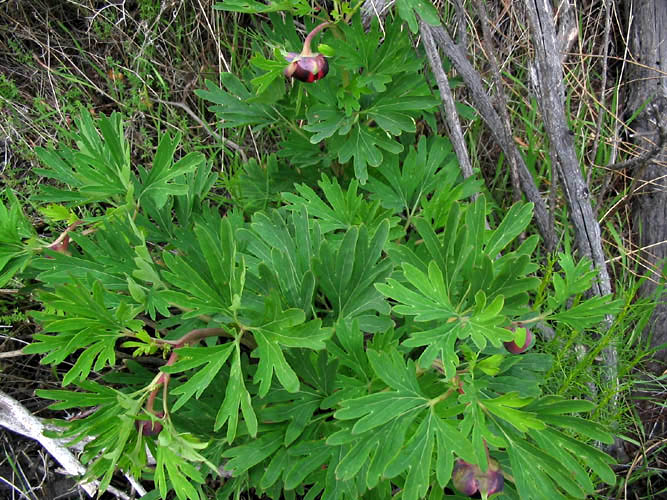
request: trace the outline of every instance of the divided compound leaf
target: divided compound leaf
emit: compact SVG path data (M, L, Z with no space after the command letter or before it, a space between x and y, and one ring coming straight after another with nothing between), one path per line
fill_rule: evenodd
M244 377L238 344L234 343L235 347L232 358L230 374L227 383L224 400L218 411L214 427L215 431L227 424L227 428L226 439L229 444L233 442L236 436L239 417L239 408L242 413L247 431L252 437L256 436L258 428L258 424L256 415L252 405L251 397L245 385Z
M190 153L174 163L174 156L180 140L180 134L172 137L166 132L160 139L152 167L148 172L141 170L142 186L139 195L139 200L143 196L149 196L153 201L157 209L161 209L167 202L167 196L184 195L188 193L188 186L183 182L176 182L180 177L184 182L186 174L191 174L205 163L205 157L200 153Z
M181 395L171 408L172 412L176 411L186 403L193 395L198 399L210 384L228 359L234 348L234 343L229 342L221 345L202 347L184 347L177 350L179 357L178 361L172 365L163 367L161 371L171 374L179 373L199 368L195 373L190 376L186 382L169 391L175 395Z
M332 306L337 320L359 318L360 326L365 331L384 331L392 324L386 316L389 312L390 308L380 293L375 289L374 284L383 282L391 272L391 264L389 260L380 258L389 233L389 223L386 219L378 227L371 239L366 225L354 226L347 230L339 246L327 241L322 244L319 257L314 261L314 268L320 279L320 286Z
M248 125L259 128L263 128L274 123L280 119L270 105L249 101L254 96L238 77L230 73L224 73L220 76L223 87L219 87L213 82L206 80L207 90L195 90L196 94L203 99L213 103L209 109L220 117L222 128L228 128L242 127Z
M322 327L322 322L319 318L305 322L305 312L301 309L295 309L282 310L279 297L274 293L266 298L263 309L259 311L243 310L245 315L242 319L247 329L251 331L258 347L251 355L259 360L254 378L255 382L259 382L259 397L265 396L269 391L274 373L287 392L295 392L299 390L300 384L298 376L285 357L283 348L305 348L315 350L325 349L325 341L332 337L333 332L331 328Z
M35 239L35 232L21 208L17 198L11 190L7 189L5 195L8 201L8 207L0 200L0 288L5 286L16 274L24 270L32 258L31 246L29 239Z

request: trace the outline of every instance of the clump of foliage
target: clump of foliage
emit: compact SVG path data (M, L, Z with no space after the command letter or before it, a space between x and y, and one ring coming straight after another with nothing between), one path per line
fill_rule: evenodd
M95 410L63 423L65 437L74 441L93 436L83 449L89 475L106 487L118 469L152 480L162 498L172 490L179 499L206 498L206 478L223 470L232 474L217 494L222 499L249 489L272 498L391 498L440 498L459 486L452 478L456 463L470 468L476 491L523 499L584 498L594 491L596 481L615 482L610 459L593 442L611 443L612 435L584 417L595 405L542 391L552 361L535 340L529 350L514 355L503 345L527 346L538 325L552 323L580 329L594 326L621 306L608 297L583 298L595 277L588 263L560 254L557 270L542 279L535 255L539 237L520 238L531 222L532 205L517 202L490 228L492 212L477 180L462 178L448 139L417 134L417 120L433 125L436 103L403 24L416 28L413 9L428 17L423 3L398 2L399 17L367 32L351 5L338 2L332 25L322 36L332 51L328 74L316 82L285 87L285 53L298 52L301 42L291 17L269 13L271 24L264 26L268 44L276 47L273 60L258 54L242 79L229 73L200 92L229 127L288 129L277 153L246 163L230 206L223 211L209 194L217 178L204 154L180 152L178 135L162 134L151 167L134 166L119 113L94 119L84 111L67 141L56 148L36 151L44 166L38 173L54 182L43 185L39 199L51 220L68 224L58 242L41 241L10 190L0 206L0 287L15 275L36 284L43 309L32 314L43 328L25 352L43 354L43 364L71 363L63 378L63 390L40 390L56 410L90 408ZM222 3L223 8L257 12L267 5L247 1ZM311 6L291 1L286 9L304 16ZM142 360L161 358L158 370ZM117 353L133 355L122 362Z

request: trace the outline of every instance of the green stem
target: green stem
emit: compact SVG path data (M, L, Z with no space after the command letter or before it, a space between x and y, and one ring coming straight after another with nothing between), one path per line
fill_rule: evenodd
M345 21L346 24L349 23L352 18L365 2L365 0L360 0L345 17L344 21Z

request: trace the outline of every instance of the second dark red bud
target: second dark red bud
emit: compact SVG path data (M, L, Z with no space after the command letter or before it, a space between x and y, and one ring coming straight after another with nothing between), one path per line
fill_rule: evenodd
M147 436L155 436L159 434L163 428L163 426L161 422L150 420L137 420L135 423L137 430L141 432L142 435ZM155 413L156 417L160 418L164 417L164 412L160 411Z
M511 353L515 354L519 354L523 353L528 350L531 346L533 341L533 336L530 330L527 328L525 329L526 333L524 345L519 345L514 341L504 342L505 348ZM510 328L510 330L514 331L514 328Z
M452 482L457 491L467 496L471 496L478 492L485 498L499 492L503 491L504 483L504 478L501 467L497 461L493 459L489 460L487 472L482 472L479 466L458 459L454 466L452 474Z

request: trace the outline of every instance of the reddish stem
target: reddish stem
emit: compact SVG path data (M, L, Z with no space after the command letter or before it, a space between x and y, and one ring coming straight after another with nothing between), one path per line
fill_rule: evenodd
M146 406L146 410L151 413L155 415L154 407L154 403L158 392L160 388L163 384L166 390L170 379L170 374L166 373L162 373L156 382L156 386L154 390L150 394L147 401ZM178 359L178 355L174 350L171 354L165 366L170 366L174 364Z
M332 22L324 22L315 27L307 36L304 41L303 47L302 51L300 55L303 56L312 56L311 47L311 42L315 35L316 35L325 28L329 26Z
M195 343L207 337L220 336L227 335L227 331L222 328L203 328L199 329L196 329L189 332L177 340L171 340L155 339L156 342L160 344L167 344L172 345L175 349L191 344Z
M79 220L73 223L64 230L60 235L49 247L50 248L56 246L61 243L62 243L64 239L68 236L68 233L74 229L79 225L83 223L83 221Z
M173 346L174 348L165 366L170 366L176 363L178 356L176 349L187 345L194 344L207 337L220 336L229 334L224 328L203 328L190 331L179 339L174 341L159 339L154 340L160 344L168 344ZM170 378L170 374L166 373L162 373L157 380L155 389L151 391L146 404L146 410L155 415L154 407L154 403L158 392L161 386L163 387L163 398L166 403L167 391ZM167 413L167 408L165 403L165 416Z

